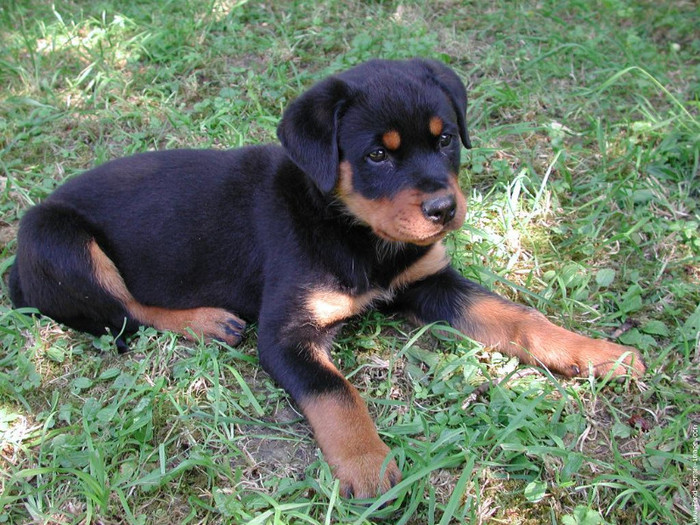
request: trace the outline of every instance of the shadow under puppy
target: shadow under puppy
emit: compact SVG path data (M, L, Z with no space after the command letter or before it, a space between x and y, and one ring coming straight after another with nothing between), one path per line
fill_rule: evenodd
M529 363L542 365L563 375L643 374L644 364L635 349L578 335L550 323L539 312L513 303L462 277L451 267L441 239L464 222L466 204L457 182L461 143L470 148L465 119L467 99L464 85L453 71L437 61L418 59L406 61L373 60L319 82L288 106L277 132L282 145L267 145L227 151L181 150L148 153L112 161L70 180L22 218L18 236L18 251L10 277L11 298L16 307L31 307L71 327L98 335L111 332L125 348L121 334L134 332L140 325L238 343L247 321L258 321L261 365L300 405L326 458L341 483L342 495L370 498L398 483L401 475L393 459L381 470L390 449L381 441L359 393L333 365L329 352L334 335L345 320L378 305L401 311L418 323L448 322L469 337Z

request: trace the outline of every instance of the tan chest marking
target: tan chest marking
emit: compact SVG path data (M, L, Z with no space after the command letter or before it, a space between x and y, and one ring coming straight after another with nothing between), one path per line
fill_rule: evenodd
M394 278L387 289L376 288L359 295L354 295L323 287L312 289L308 294L305 301L305 307L311 318L311 322L318 327L327 327L362 313L378 301L390 301L397 292L409 285L444 269L449 263L445 247L440 243L433 246L425 255Z
M378 300L384 298L388 298L389 294L385 291L377 289L355 296L334 290L325 288L319 288L311 291L306 298L306 307L311 316L313 323L320 327L325 327L350 318L363 312L373 303Z
M413 283L421 280L442 270L449 265L449 259L445 247L441 242L433 245L429 251L412 265L407 268L393 279L390 285L390 290L394 291L399 290Z

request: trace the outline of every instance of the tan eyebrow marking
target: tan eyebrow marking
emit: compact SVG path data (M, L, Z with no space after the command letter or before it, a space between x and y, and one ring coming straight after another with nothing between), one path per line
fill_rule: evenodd
M383 134L382 139L383 145L388 149L393 151L399 149L401 142L401 138L399 132L395 130L391 130Z
M444 124L442 119L437 116L433 116L429 121L429 129L431 134L437 137L442 133Z

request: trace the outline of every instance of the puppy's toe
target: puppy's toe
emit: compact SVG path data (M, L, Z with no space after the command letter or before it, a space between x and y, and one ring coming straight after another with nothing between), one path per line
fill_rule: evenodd
M215 334L212 334L211 338L221 340L232 346L234 346L238 344L242 338L246 325L246 323L231 313L228 318L219 321L218 324L220 331L219 335Z
M212 340L218 340L233 346L237 345L240 341L243 335L246 325L244 321L234 314L226 310L219 308L202 307L192 310L186 323L189 329L197 335Z
M576 362L572 364L572 375L587 375L591 369L596 377L603 377L612 372L613 377L628 375L635 377L640 377L644 375L646 368L641 356L636 349L601 340L590 340L589 344L579 352Z
M401 481L401 473L396 463L393 459L388 462L382 476L382 466L388 452L388 448L380 450L373 450L348 458L342 463L335 465L334 473L340 481L340 494L347 498L367 499L374 498L386 492Z

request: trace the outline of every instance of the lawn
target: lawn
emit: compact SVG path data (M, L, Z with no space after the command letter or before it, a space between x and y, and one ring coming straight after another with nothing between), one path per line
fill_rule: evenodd
M700 523L700 345L700 12L695 1L408 1L248 2L244 0L83 1L4 0L0 12L0 523L372 523L411 524L500 523L509 524ZM567 328L639 347L649 368L645 378L610 384L590 378L565 380L539 368L525 366L442 329L416 329L401 319L370 313L348 324L335 344L334 359L361 392L404 474L404 481L371 505L344 500L298 409L257 365L255 328L236 349L219 343L196 343L144 328L121 356L108 336L98 340L11 309L5 282L15 249L18 218L66 179L108 159L148 150L187 147L227 148L272 141L282 109L313 81L373 57L402 58L416 56L436 57L456 69L469 88L468 121L474 149L463 152L461 182L470 203L466 224L446 240L456 268L511 299L536 307Z

